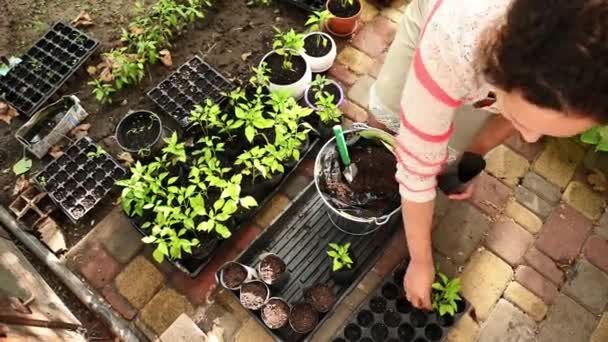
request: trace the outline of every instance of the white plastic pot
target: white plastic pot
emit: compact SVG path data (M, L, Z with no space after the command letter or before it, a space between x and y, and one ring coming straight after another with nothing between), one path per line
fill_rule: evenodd
M331 45L330 51L324 56L318 57L311 56L303 52L305 58L310 65L311 69L313 73L319 73L327 71L333 64L336 58L337 54L337 49L336 44L333 38L329 34L322 32L312 32L307 34L304 38L305 39L310 36L313 36L319 34L328 39Z
M278 91L283 91L288 93L297 100L300 100L304 95L305 91L310 83L312 82L312 71L307 59L302 53L298 54L304 59L306 65L306 69L304 75L297 81L291 84L285 85L281 85L270 82L269 89L271 92ZM264 56L261 61L260 64L265 61L267 57L275 53L273 50Z

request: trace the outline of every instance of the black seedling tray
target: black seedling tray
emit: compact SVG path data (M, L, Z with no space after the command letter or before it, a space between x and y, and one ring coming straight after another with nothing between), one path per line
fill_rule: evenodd
M7 75L0 78L0 94L4 93L7 101L20 112L29 117L37 111L91 55L99 45L98 41L65 23L59 22L53 25L50 30L33 45L22 58L22 62L11 69Z
M283 1L305 10L309 12L320 11L325 9L326 0L281 0Z
M299 341L307 341L333 312L336 308L373 266L384 250L386 242L401 225L400 219L370 235L362 236L348 235L332 225L322 200L312 183L291 205L272 226L266 229L245 252L238 257L237 261L256 268L261 255L267 252L275 253L286 263L290 276L286 284L279 290L271 290L270 297L281 297L292 305L304 301L304 289L315 284L326 284L332 287L336 300L332 309L328 312L319 316L319 322L314 330L306 335L298 334L288 327L273 331L267 328L260 318L259 312L248 311L276 340L292 342ZM331 277L331 261L326 253L330 242L342 244L351 242L350 250L357 262L355 279L348 287L335 284ZM231 291L238 301L239 291Z
M393 272L375 292L371 294L361 307L353 313L338 335L331 342L344 342L351 341L370 342L377 341L432 342L444 340L449 330L469 309L470 305L464 298L460 303L457 314L453 317L449 316L440 317L437 313L424 311L416 309L404 298L402 283L407 265L400 265Z
M126 170L107 154L96 156L87 156L87 152L97 152L97 145L89 137L84 137L76 142L59 158L48 164L45 169L34 177L34 181L38 188L48 193L52 199L74 223L83 217L110 192L116 181L122 179L126 174Z
M202 270L209 264L215 254L215 252L221 248L225 240L219 238L219 243L215 244L211 247L212 251L209 252L209 256L203 259L189 258L187 254L183 254L181 260L175 260L167 259L167 261L181 271L187 274L193 278L199 275ZM316 136L315 138L309 145L308 149L302 154L300 159L291 169L287 169L285 175L279 184L270 192L266 196L253 210L249 211L246 217L241 222L237 222L238 226L236 227L229 227L233 234L239 230L241 225L246 223L251 218L255 216L272 198L282 187L284 183L288 180L290 176L307 156L310 152L314 150L319 140ZM143 221L134 218L130 218L130 222L137 231L145 237L149 235L149 232L142 228Z
M159 84L147 93L148 97L154 102L166 113L174 118L182 127L186 127L190 125L189 118L190 114L196 104L202 104L208 99L213 100L216 104L220 104L224 99L223 92L229 92L233 89L233 85L220 73L213 67L198 56L194 56L193 58L186 62Z

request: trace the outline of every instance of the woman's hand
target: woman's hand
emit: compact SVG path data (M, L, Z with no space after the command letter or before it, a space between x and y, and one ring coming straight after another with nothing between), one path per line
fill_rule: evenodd
M432 310L431 299L430 301L432 283L434 282L435 270L432 260L424 262L419 262L411 261L409 265L403 280L403 284L405 291L407 300L415 307L421 309Z
M478 177L476 177L467 184L466 187L465 191L458 194L452 194L447 197L453 200L465 200L471 198L473 194L475 189L475 185L477 178Z

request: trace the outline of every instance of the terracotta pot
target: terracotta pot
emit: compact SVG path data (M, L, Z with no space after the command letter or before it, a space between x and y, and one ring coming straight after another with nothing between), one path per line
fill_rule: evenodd
M336 16L328 20L327 25L327 29L333 34L337 36L343 37L351 35L356 29L361 12L363 7L360 0L353 0L359 4L360 9L356 14L348 18L344 18ZM329 3L335 1L340 1L338 0L328 0L326 4L326 9L329 10Z

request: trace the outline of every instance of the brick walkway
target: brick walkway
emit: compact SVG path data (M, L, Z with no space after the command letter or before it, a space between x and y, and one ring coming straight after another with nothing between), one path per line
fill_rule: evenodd
M462 278L464 295L474 306L475 315L466 315L451 332L447 341L530 341L551 342L608 341L608 231L608 213L604 212L606 196L592 190L586 179L587 172L582 162L594 159L593 154L574 141L549 139L542 143L530 145L513 139L489 153L487 173L481 176L475 195L470 202L451 202L440 196L436 208L433 242L437 261L444 272ZM84 277L119 313L152 338L159 336L181 313L187 313L206 331L223 332L224 341L270 341L269 337L226 292L216 288L213 275L220 265L236 256L290 203L291 199L311 181L312 161L306 160L292 179L250 225L240 230L198 278L191 279L167 264L157 265L151 258L151 250L145 247L118 208L97 225L85 239L64 257L66 263ZM344 85L348 95L343 109L351 121L370 122L374 118L367 114L368 90L381 65L385 52L394 36L405 2L400 0L381 10L364 1L363 24L351 41L339 41L338 62L328 73ZM401 231L392 241L380 260L314 337L314 341L328 341L363 300L396 265L406 257L404 237Z

